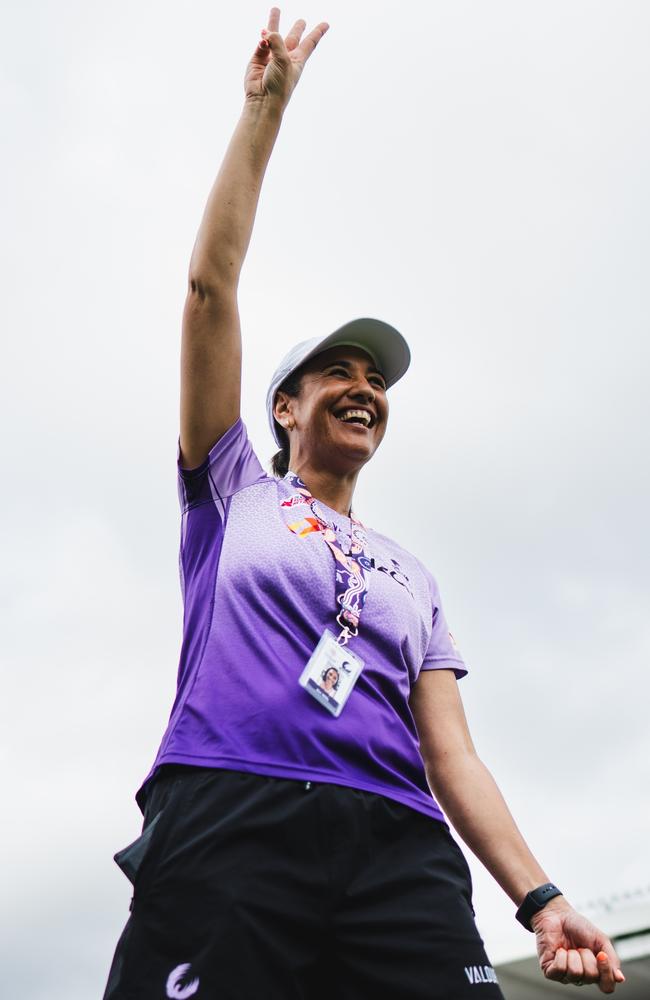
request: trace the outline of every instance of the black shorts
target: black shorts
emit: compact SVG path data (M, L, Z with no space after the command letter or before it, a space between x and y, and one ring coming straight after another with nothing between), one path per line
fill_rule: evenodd
M469 867L446 825L384 796L334 784L284 779L230 770L169 766L153 781L146 804L143 835L115 858L134 883L131 915L118 944L103 1000L333 1000L504 1000L474 922Z

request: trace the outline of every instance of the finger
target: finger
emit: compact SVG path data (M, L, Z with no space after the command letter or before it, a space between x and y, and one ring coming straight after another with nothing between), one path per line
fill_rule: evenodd
M268 43L263 36L258 43L251 59L251 62L265 67L270 57L270 48Z
M579 951L576 949L569 949L567 955L567 977L569 981L582 980L585 978L585 973L582 958Z
M567 966L567 951L563 948L559 948L556 952L553 960L551 964L544 968L544 974L546 978L555 981L562 982L566 976Z
M590 949L584 948L578 948L581 957L584 971L583 978L585 983L596 983L599 979L599 972L596 958L594 954Z
M599 975L599 981L598 983L600 991L607 994L614 992L615 984L613 966L607 953L602 949L596 956Z
M268 44L273 58L280 67L286 67L289 63L289 56L283 39L280 33L276 32L266 32L264 37Z
M329 29L329 24L325 22L321 22L305 37L298 47L305 61L309 58L318 43L324 35Z
M285 45L288 51L291 51L297 47L300 41L302 35L306 27L306 23L302 18L295 22L295 23L290 31L285 38Z
M276 32L279 30L280 16L280 9L277 7L272 7L269 14L268 25L268 30L271 32Z

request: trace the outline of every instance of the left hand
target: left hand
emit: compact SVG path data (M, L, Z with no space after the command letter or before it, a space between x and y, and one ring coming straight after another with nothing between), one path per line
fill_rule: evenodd
M556 897L532 918L531 923L535 933L540 966L546 978L566 984L597 984L601 992L609 994L614 992L616 985L625 981L616 952L608 937L587 919L575 911L563 897Z
M246 69L244 85L246 98L252 100L264 98L278 101L283 110L287 104L300 78L306 62L329 27L328 22L321 22L302 39L307 23L302 19L296 21L284 40L279 32L280 10L276 7L272 7L268 21L268 28L262 30L262 37Z

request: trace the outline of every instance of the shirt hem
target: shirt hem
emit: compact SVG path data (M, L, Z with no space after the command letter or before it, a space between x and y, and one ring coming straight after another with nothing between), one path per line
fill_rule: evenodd
M468 674L468 669L464 661L460 659L452 659L448 657L429 656L423 663L419 672L436 669L452 669L458 681Z
M352 780L341 774L297 765L255 762L221 756L215 757L170 752L162 755L157 759L154 767L136 794L136 800L140 806L145 787L155 775L159 766L166 764L185 764L193 766L238 770L274 777L294 779L314 780L362 790L389 798L448 826L446 819L433 798L427 802L405 794L400 794L389 788L366 781Z

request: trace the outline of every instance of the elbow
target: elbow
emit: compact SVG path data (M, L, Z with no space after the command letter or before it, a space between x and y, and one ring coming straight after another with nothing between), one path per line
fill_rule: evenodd
M197 300L203 302L209 299L216 299L232 296L236 293L239 279L240 269L233 255L226 254L219 262L209 261L202 258L197 259L194 254L191 260L188 273L188 295L195 296Z
M235 281L230 282L218 275L202 271L189 271L188 280L187 297L199 305L215 303L236 297L237 285Z
M212 283L201 274L190 271L188 278L188 284L187 293L188 297L198 304L203 304L214 295L216 290Z

